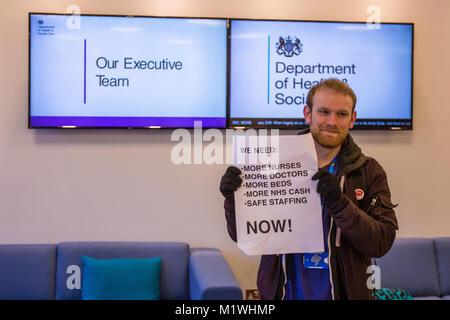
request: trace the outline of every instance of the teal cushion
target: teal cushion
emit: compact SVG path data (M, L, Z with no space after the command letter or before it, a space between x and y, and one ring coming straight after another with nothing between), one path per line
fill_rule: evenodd
M375 289L372 294L375 300L413 300L411 293L408 290L400 289L380 288L382 289Z
M159 282L161 258L160 257L148 259L107 259L101 260L88 257L82 255L82 263L83 267L82 276L82 300L156 300L160 298Z

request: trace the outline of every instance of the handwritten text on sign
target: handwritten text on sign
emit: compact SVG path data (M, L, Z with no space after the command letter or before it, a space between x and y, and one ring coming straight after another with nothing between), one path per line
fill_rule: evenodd
M313 140L310 134L294 136L279 136L278 145L267 150L278 153L273 159L277 159L277 163L260 161L256 163L242 164L235 164L242 169L243 185L235 192L236 218L238 245L247 255L274 254L304 252L318 252L323 251L323 236L320 198L316 191L317 182L310 179L317 170L317 162ZM248 153L254 150L254 146L242 147L242 141L238 144L236 140L235 153Z

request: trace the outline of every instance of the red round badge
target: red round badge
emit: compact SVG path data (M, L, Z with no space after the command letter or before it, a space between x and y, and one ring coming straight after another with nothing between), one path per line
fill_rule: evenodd
M364 191L361 189L355 189L355 192L357 200L360 200L364 198Z

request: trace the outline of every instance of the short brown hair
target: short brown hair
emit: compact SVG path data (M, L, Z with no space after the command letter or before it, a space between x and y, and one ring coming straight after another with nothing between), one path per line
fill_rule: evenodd
M340 80L333 78L329 78L331 79L326 79L321 81L310 89L308 93L307 98L306 104L307 104L311 110L313 106L313 99L315 94L317 90L324 88L331 89L348 96L352 99L353 103L352 110L352 114L354 110L356 105L356 96L353 90L344 82Z

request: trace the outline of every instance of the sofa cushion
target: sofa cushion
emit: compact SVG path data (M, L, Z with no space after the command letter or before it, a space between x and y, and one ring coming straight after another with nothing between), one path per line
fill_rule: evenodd
M44 300L48 300L55 299L55 280L56 258L56 245L52 244L10 244L8 245L0 245L0 299L17 300L29 300L33 299Z
M69 242L57 244L56 299L68 299L77 300L81 299L81 291L82 271L81 256L87 256L96 259L118 259L122 258L145 259L157 257L161 257L160 288L160 299L189 299L188 266L190 252L188 243L170 242Z
M433 239L434 241L437 263L439 272L439 276L440 292L442 296L450 295L450 238L448 237L446 238L437 238Z
M161 258L158 257L149 259L95 259L84 256L82 258L82 270L83 274L82 283L82 300L159 300L159 282Z
M422 296L439 296L439 290L438 275L433 240L422 238L397 238L389 252L381 258L375 260L379 266L381 273L381 288L399 288L408 290L414 298Z

